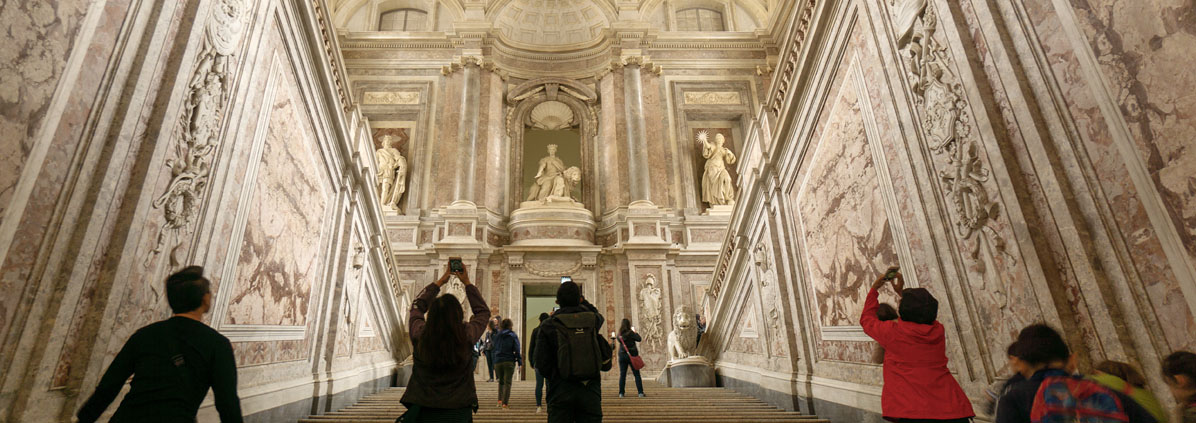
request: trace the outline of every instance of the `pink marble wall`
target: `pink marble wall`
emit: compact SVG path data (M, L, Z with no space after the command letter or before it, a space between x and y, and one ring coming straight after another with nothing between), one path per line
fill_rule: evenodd
M851 78L845 78L838 88L837 98L829 105L829 116L825 125L813 139L817 144L805 181L794 200L801 220L801 229L809 272L809 284L816 297L820 324L825 327L857 325L867 288L879 273L897 262L891 227L886 213L877 172L864 128L864 119L860 109L860 94Z
M1079 27L1092 51L1077 53L1052 3L1025 2L1027 16L1048 59L1049 69L1062 91L1062 98L1081 138L1085 154L1117 226L1147 296L1153 319L1161 328L1171 349L1196 348L1196 320L1188 306L1156 230L1174 230L1179 235L1191 261L1196 259L1194 208L1196 201L1196 151L1190 142L1196 124L1190 117L1196 108L1196 100L1187 95L1194 83L1185 65L1191 61L1193 37L1179 18L1192 8L1159 0L1130 3L1077 0L1072 3ZM1155 194L1131 182L1129 161L1137 161L1146 168L1170 218L1171 228L1156 228L1148 217L1145 204ZM1101 109L1100 84L1088 79L1080 54L1095 54L1100 71L1121 116L1106 116ZM1124 124L1129 132L1136 157L1123 154L1116 138L1116 127Z
M56 88L64 74L66 65L90 2L81 0L67 1L13 0L0 7L0 33L6 34L6 41L0 49L0 75L5 75L0 84L0 133L6 134L7 141L0 143L0 223L7 213L20 175L33 150L37 135L44 135L40 130ZM99 38L111 38L118 27L101 25ZM117 1L109 7L114 12L127 7L128 1ZM85 85L80 87L94 94L95 87ZM93 52L101 57L112 49ZM0 319L6 314L0 308Z
M313 130L304 118L287 79L280 79L260 165L249 207L243 245L239 253L236 284L229 301L226 323L293 326L306 324L311 297L311 290L320 278L328 245L327 227L329 204L332 199L331 184L322 172L309 172L324 166L316 149Z

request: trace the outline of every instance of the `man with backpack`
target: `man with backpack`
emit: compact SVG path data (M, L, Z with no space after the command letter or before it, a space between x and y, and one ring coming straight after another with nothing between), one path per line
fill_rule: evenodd
M194 422L199 408L209 389L213 390L215 406L223 423L241 423L243 418L236 390L236 364L230 340L202 322L203 317L212 307L210 283L203 275L203 267L190 266L168 277L165 285L168 303L175 314L169 319L143 327L131 336L109 366L94 392L77 413L78 421L84 423L95 422L121 391L126 381L132 376L131 388L109 422Z
M561 284L555 297L560 309L542 324L537 334L535 357L535 365L548 381L548 423L597 422L602 421L600 373L611 370L613 346L599 333L605 319L581 294L580 286L573 282L568 281Z

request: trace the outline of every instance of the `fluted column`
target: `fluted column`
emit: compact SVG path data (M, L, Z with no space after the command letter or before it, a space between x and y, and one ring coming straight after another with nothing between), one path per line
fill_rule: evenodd
M647 141L645 137L645 128L646 124L643 111L643 104L640 57L629 57L624 59L625 64L623 68L624 88L624 106L626 126L626 145L628 150L629 186L631 201L650 201L650 185L648 168Z

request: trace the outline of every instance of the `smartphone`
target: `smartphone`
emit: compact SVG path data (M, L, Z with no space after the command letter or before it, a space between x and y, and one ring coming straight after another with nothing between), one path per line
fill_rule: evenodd
M450 272L457 273L464 272L465 268L461 258L457 257L451 257L449 260L449 266Z
M571 277L572 276L562 276L561 279L561 283L571 282L573 281Z
M899 272L899 267L895 266L893 266L888 269L884 276L885 281L886 280L891 280L895 279L895 278Z

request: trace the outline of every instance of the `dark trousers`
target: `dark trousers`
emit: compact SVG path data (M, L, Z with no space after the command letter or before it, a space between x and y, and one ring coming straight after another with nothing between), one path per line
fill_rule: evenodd
M485 351L486 360L487 366L489 373L489 379L492 380L495 378L495 369L494 364L495 366L494 359L493 350Z
M584 383L564 380L550 381L549 380L547 392L548 408L548 423L601 423L602 419L600 380L593 380Z
M426 408L417 406L409 410L397 419L395 423L472 423L473 411L472 407L456 409Z
M543 376L537 368L534 371L535 374L536 384L535 390L536 406L539 407L542 405L542 399L543 391L545 380Z
M504 362L500 362L495 365L495 369L498 376L499 390L499 401L505 404L509 404L509 400L512 384L513 374L516 366L515 362L506 361Z
M624 395L627 373L629 367L631 368L635 381L637 391L640 395L644 393L640 371L630 365L630 356L620 352L619 357L619 367L620 371L619 386L619 393Z

